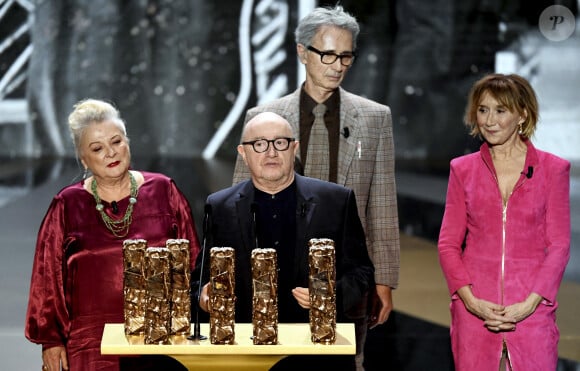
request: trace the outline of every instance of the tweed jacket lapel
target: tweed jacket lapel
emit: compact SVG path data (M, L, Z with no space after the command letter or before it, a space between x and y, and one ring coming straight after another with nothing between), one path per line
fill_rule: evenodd
M296 109L300 103L300 94L301 90L300 88L286 98L289 98L285 100L286 104L282 107L281 116L285 117L290 124L293 132L296 136L299 141L300 125L300 109ZM298 151L297 156L300 157L300 151Z
M345 135L340 135L340 140L338 158L338 165L337 184L346 185L347 176L352 162L356 154L357 148L357 138L361 138L361 128L358 121L359 117L359 113L357 108L349 97L349 94L343 89L339 87L340 97L340 117L341 133L343 133L345 127L348 127L349 133L348 139L343 136Z

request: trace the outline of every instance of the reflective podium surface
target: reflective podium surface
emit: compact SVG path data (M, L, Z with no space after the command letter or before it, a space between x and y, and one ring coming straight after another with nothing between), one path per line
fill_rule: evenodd
M295 324L278 324L278 345L254 345L251 338L252 334L252 324L247 323L235 324L235 343L231 345L214 345L208 340L188 340L186 336L171 336L170 344L158 345L144 344L144 336L125 336L123 324L106 324L104 330L101 346L101 354L128 355L167 355L177 360L190 370L253 370L257 371L269 369L281 359L290 355L355 355L356 348L354 324L350 323L339 323L336 327L336 340L334 344L316 344L311 342L309 324L305 323ZM201 324L201 333L209 337L209 324Z

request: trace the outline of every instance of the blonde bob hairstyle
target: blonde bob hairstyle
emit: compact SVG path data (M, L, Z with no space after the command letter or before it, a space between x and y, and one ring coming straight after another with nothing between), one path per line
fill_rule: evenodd
M511 112L516 112L524 118L519 131L520 135L523 139L527 139L531 138L536 129L539 116L539 108L536 95L532 87L526 79L516 74L489 74L477 81L472 87L470 92L464 118L464 123L469 128L471 136L482 138L477 121L477 112L480 104L485 94L489 94Z

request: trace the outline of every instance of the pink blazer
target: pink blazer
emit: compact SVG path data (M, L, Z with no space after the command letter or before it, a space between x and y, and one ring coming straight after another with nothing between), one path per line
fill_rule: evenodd
M489 148L486 143L481 146L480 151L454 159L451 164L445 211L438 244L440 262L451 296L451 334L453 353L457 370L498 370L503 342L506 343L514 370L555 370L557 362L557 345L559 337L555 314L557 306L556 297L570 254L570 207L569 203L570 163L549 153L537 150L529 140L524 168L505 207L498 186ZM506 305L522 301L533 291L545 298L533 314L518 324L515 331L498 333L488 331L481 320L467 311L455 291L466 285L471 285L474 295L479 298Z

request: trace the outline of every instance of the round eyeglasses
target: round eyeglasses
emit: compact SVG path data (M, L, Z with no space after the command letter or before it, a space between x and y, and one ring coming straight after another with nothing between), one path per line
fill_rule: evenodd
M341 65L348 67L352 65L356 56L355 52L344 54L337 54L333 52L324 52L317 49L310 45L307 48L307 49L319 55L322 63L329 65L335 63L337 59L341 59L340 60Z
M276 151L286 151L289 147L291 142L295 141L295 138L283 137L277 138L271 140L263 139L259 139L251 141L247 141L240 143L243 145L252 145L253 150L257 153L263 153L268 151L270 147L270 143L272 143L273 147Z

